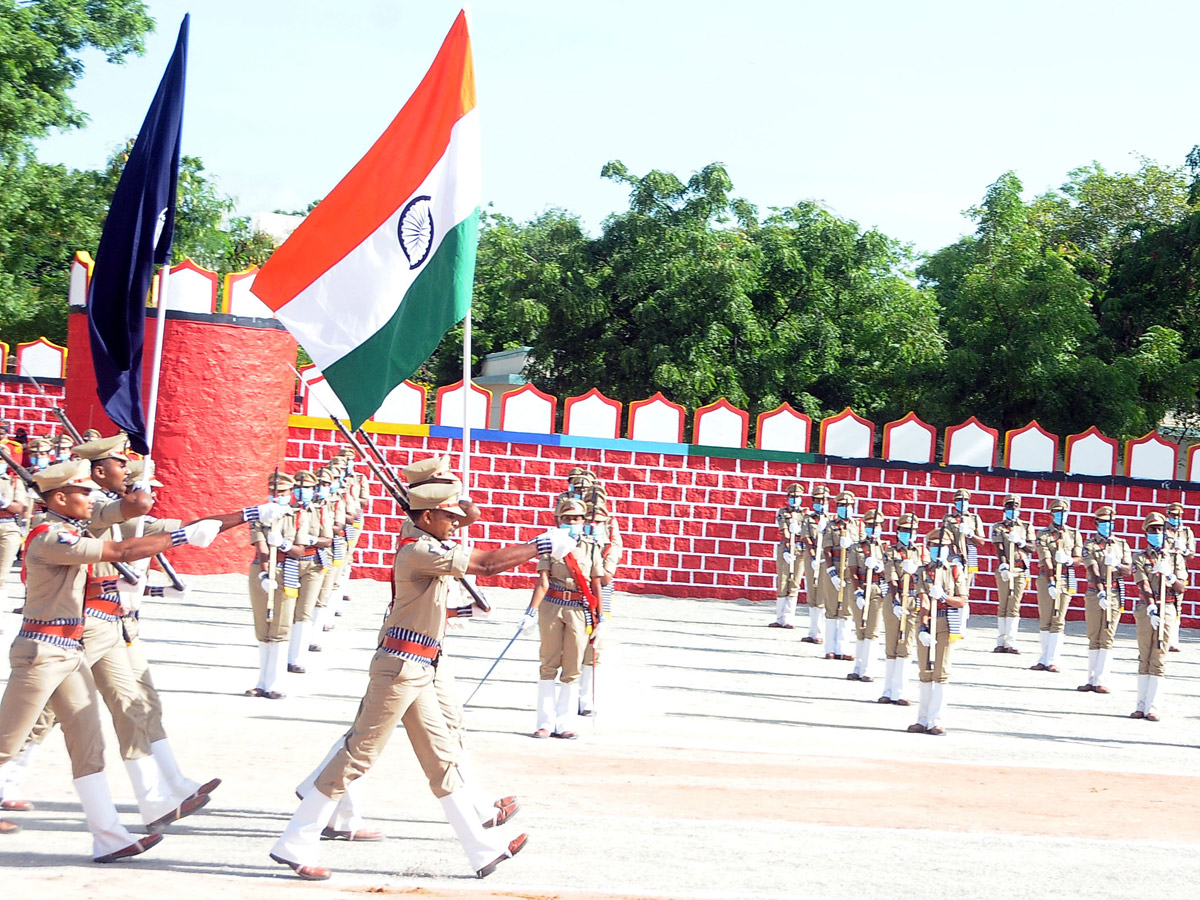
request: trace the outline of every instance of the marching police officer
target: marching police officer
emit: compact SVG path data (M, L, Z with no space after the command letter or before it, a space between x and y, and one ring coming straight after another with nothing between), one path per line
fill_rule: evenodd
M1188 576L1184 556L1167 543L1165 537L1166 517L1153 511L1144 518L1143 526L1148 548L1133 555L1134 576L1141 596L1135 610L1138 639L1138 691L1137 706L1131 718L1159 721L1158 704L1163 692L1168 637L1171 621L1179 616L1179 604L1186 589Z
M1108 655L1111 650L1124 605L1123 579L1132 574L1132 554L1127 542L1114 534L1115 509L1111 506L1100 506L1093 514L1096 525L1096 533L1085 541L1082 552L1082 564L1087 581L1085 600L1086 629L1089 643L1088 681L1076 689L1082 692L1110 693L1104 682Z
M878 636L883 597L882 587L886 587L885 574L885 547L883 539L884 516L879 510L873 509L866 512L862 520L862 539L853 545L849 552L848 569L852 582L854 602L851 609L856 631L855 667L847 676L848 680L867 682L873 681L869 668L873 649Z
M855 658L848 651L848 616L854 598L847 584L850 574L848 567L850 549L863 538L861 521L854 515L855 497L852 491L844 490L837 496L834 516L829 522L824 534L823 549L825 568L821 581L825 599L827 659L851 661Z
M801 507L803 492L801 485L793 484L788 488L785 505L778 510L775 520L781 536L776 547L776 589L777 599L775 620L769 623L769 627L793 629L792 620L794 616L803 572L803 557L799 550L797 539L803 528L804 511Z
M802 518L802 530L796 537L801 566L806 581L806 598L809 609L809 623L808 634L800 640L805 643L820 644L824 641L823 635L825 620L825 599L821 585L821 573L824 568L824 554L823 550L824 536L829 521L828 490L824 484L813 484L810 493L810 509Z
M1037 580L1041 653L1038 662L1030 668L1039 671L1058 672L1057 661L1066 615L1073 589L1071 582L1075 579L1074 567L1081 560L1082 540L1077 529L1066 524L1069 507L1067 500L1056 498L1050 504L1051 524L1037 533L1036 542L1039 564Z
M1020 620L1020 606L1029 584L1031 551L1035 544L1036 536L1032 524L1020 517L1021 498L1010 493L1004 499L1002 519L993 525L991 536L997 564L995 577L998 596L997 626L997 641L993 652L1019 654L1015 642Z
M921 624L917 637L918 662L921 680L918 719L907 731L939 735L945 734L942 724L945 708L945 690L949 680L953 647L962 635L961 615L969 593L969 580L965 565L952 556L954 537L950 529L943 527L930 532L926 540L931 560L923 570L918 589L921 596Z
M905 670L917 628L919 607L918 590L923 570L929 561L928 550L918 536L918 519L913 513L903 513L897 521L897 541L886 551L884 574L889 589L884 604L884 612L886 668L884 690L878 702L907 707L911 702L904 698Z

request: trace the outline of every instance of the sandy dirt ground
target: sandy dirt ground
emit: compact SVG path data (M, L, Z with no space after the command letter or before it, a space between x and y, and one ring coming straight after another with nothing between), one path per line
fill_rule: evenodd
M1022 622L1020 656L993 654L995 620L976 616L957 654L944 737L907 734L916 710L878 704L883 662L876 660L872 685L845 680L852 663L823 660L823 649L802 643L804 611L794 631L765 628L774 613L763 604L617 595L616 627L597 677L601 714L583 722L579 741L532 741L537 646L533 636L520 637L466 712L476 766L496 796L517 793L523 809L502 831L531 836L527 849L483 881L475 879L401 732L366 779L369 822L388 836L384 843L325 843L322 862L336 873L329 883L303 883L266 855L296 805L293 789L353 718L388 592L387 585L359 581L306 675L289 675L279 702L241 696L256 678L257 661L243 577L192 578L193 594L183 602L154 602L143 612L143 633L166 706L167 728L185 772L197 780L224 779L206 810L172 827L159 848L119 866L93 865L60 733L51 735L25 787L37 810L11 815L25 830L0 842L4 897L93 898L166 897L193 900L383 895L422 898L899 898L1141 898L1154 891L1189 897L1200 875L1200 690L1200 642L1185 630L1182 653L1172 654L1161 723L1132 721L1136 664L1132 627L1122 627L1108 696L1077 692L1087 663L1080 623L1069 624L1060 674L1031 672L1037 649L1035 623ZM448 637L447 648L464 698L513 634L528 593L493 589L494 615ZM140 832L129 786L108 724L109 781L126 825ZM18 618L0 615L9 641Z

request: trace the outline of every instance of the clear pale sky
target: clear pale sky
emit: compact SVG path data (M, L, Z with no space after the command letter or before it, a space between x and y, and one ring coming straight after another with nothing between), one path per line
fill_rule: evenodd
M1175 0L1131 2L875 2L608 0L477 0L472 7L472 32L484 146L484 201L522 221L551 206L577 212L592 230L626 202L626 190L598 178L604 162L621 158L638 175L656 167L685 177L713 160L726 163L737 193L764 209L814 198L835 212L932 252L973 228L963 212L1007 169L1016 170L1030 196L1061 185L1070 169L1096 160L1114 171L1136 170L1138 154L1175 166L1200 139L1195 103L1194 4ZM158 26L143 57L115 67L93 53L74 98L93 119L85 130L56 135L39 144L39 158L82 168L100 167L119 142L136 133L170 53L182 15L193 12L183 152L200 157L243 213L298 208L325 195L372 144L417 85L461 5L457 0L150 0Z

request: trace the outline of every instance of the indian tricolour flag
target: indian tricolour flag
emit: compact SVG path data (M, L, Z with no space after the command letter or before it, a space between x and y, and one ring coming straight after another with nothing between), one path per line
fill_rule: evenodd
M430 357L446 331L464 318L470 308L477 243L480 194L480 142L473 67L466 16L460 13L422 82L377 142L273 255L256 276L252 289L308 352L347 411L355 429L375 413L389 393Z

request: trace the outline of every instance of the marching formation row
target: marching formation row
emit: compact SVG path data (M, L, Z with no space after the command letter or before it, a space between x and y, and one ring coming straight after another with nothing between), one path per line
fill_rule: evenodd
M1069 523L1069 501L1059 498L1050 502L1051 525L1037 530L1021 514L1021 497L1006 496L1001 519L988 529L971 507L970 492L961 489L939 524L922 537L921 524L911 512L897 518L894 541L886 541L886 520L878 509L856 516L856 496L849 490L832 497L826 485L813 484L807 509L799 484L789 487L786 504L778 512L776 617L770 626L791 629L802 581L806 586L810 630L802 642L826 645L826 658L856 662L848 680L871 682L870 664L882 621L887 665L881 703L903 705L905 662L915 641L921 677L918 717L908 730L942 735L952 649L968 628L970 592L980 552L994 553L999 601L995 652L1017 654L1016 637L1020 606L1036 562L1041 653L1032 670L1058 672L1058 653L1070 600L1083 583L1090 670L1080 692L1110 693L1104 683L1108 658L1126 601L1126 583L1132 577L1137 593L1131 600L1138 631L1139 661L1138 698L1132 717L1156 722L1165 671L1165 653L1178 647L1179 605L1188 583L1186 560L1195 552L1194 532L1182 522L1183 505L1175 502L1143 519L1147 550L1133 553L1127 541L1114 533L1115 509L1105 505L1093 511L1094 529L1088 537ZM848 634L852 622L857 642L851 654Z

